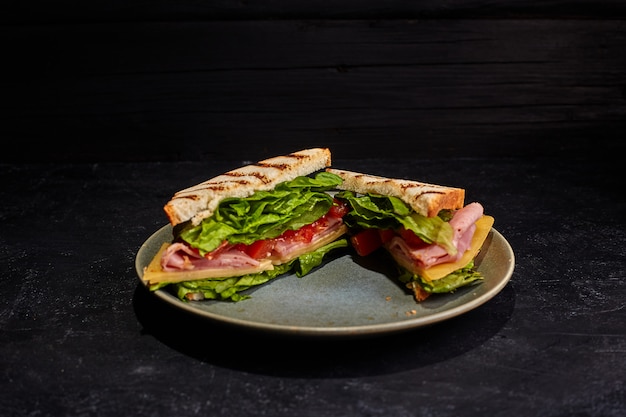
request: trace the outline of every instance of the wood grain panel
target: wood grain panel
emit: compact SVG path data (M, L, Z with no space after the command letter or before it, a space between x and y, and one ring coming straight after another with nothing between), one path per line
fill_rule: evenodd
M620 0L548 0L544 1L520 0L497 1L483 0L426 0L422 1L406 0L335 0L331 2L324 0L295 1L291 0L249 0L243 1L221 0L204 1L190 0L163 0L156 2L146 2L142 0L79 1L71 0L50 1L44 0L30 0L17 2L4 2L0 7L0 22L21 23L41 23L60 22L67 23L135 21L201 21L224 20L252 20L369 19L462 18L604 18L613 19L626 17L626 4Z
M307 146L330 146L342 157L410 156L553 155L602 150L621 151L626 121L626 23L621 20L425 20L248 21L108 23L47 26L38 25L4 28L1 33L13 44L0 85L5 93L0 136L15 143L44 142L38 146L3 152L2 160L166 160L220 158L252 159Z

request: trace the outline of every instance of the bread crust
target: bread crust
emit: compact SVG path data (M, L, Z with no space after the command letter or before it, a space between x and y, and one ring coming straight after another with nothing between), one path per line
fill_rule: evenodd
M337 188L363 194L369 193L395 197L399 198L409 205L416 212L427 217L434 217L443 209L455 210L464 207L465 189L438 185L411 180L389 178L332 168L327 168L326 171L340 176L344 182Z
M245 198L251 195L258 190L271 190L278 184L285 181L289 181L299 176L307 175L331 165L331 154L329 148L311 148L284 155L271 158L260 161L256 164L247 165L227 172L198 184L177 192L163 208L172 226L191 220L192 224L197 225L204 219L210 217L224 198L233 197Z

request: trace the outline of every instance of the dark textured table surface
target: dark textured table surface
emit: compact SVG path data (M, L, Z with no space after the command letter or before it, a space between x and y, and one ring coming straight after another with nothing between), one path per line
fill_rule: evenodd
M625 289L626 203L617 171L599 159L461 158L457 159L335 160L334 165L384 175L419 179L465 187L468 201L480 201L496 219L495 226L512 245L517 260L511 281L495 298L464 315L427 327L391 335L353 339L274 336L221 325L190 315L163 302L143 288L134 271L135 254L142 243L167 221L161 208L174 191L234 167L244 161L141 163L7 164L0 165L1 230L0 329L0 416L180 416L209 415L234 417L248 415L285 416L619 416L625 415L626 333Z

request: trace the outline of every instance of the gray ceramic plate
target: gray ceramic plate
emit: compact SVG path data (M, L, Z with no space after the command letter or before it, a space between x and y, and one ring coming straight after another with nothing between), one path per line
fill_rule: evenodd
M210 300L194 302L183 302L164 289L155 291L155 295L174 306L211 320L263 331L288 334L336 336L353 336L374 335L401 331L432 324L460 315L478 307L498 294L508 282L514 270L514 254L510 245L500 233L492 229L476 261L477 269L482 272L485 278L480 284L461 289L451 294L436 294L421 303L416 303L412 295L395 280L393 267L382 254L363 259L348 252L327 262L311 273L301 278L292 274L284 275L254 289L248 290L252 298L235 303ZM136 257L135 267L141 281L144 266L149 263L162 243L172 239L171 227L166 225L152 235L140 248Z

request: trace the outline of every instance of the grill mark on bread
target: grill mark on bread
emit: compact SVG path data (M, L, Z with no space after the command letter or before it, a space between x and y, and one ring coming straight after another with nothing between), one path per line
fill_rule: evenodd
M434 194L443 195L447 193L445 191L432 189L432 185L405 183L400 184L400 188L404 191L411 189L419 189L430 188L425 190L422 190L417 194L412 195L411 198L416 201L420 199L423 195Z
M290 165L285 163L279 163L275 164L269 163L260 163L256 166L271 168L274 168L279 170L282 171L286 170Z
M286 170L290 165L285 163L278 163L274 164L268 163L266 163L259 166L265 167L272 168L282 171Z
M281 182L291 180L301 175L307 175L331 165L331 156L329 148L313 148L271 158L238 168L191 187L177 192L163 208L173 226L182 222L189 220L195 225L212 214L221 200L227 197L247 197L257 190L269 190Z
M400 183L399 187L405 190L417 188L430 188L430 190L423 191L422 194L431 193L435 193L440 194L444 193L440 190L434 190L432 189L433 185L420 184L404 183Z
M215 181L215 179L210 180L198 186L193 189L193 194L185 194L190 191L187 190L175 193L174 198L185 198L195 200L198 198L196 193L209 190L218 192L227 190L232 186L254 186L255 184L251 181L246 179L246 177L254 177L266 184L272 180L266 175L258 171L246 172L239 172L238 170L234 170L225 173L220 176L232 177L232 179Z
M264 161L260 161L257 166L277 169L283 171L293 166L294 162L286 163L275 163L269 162L269 159ZM305 160L310 159L310 156L306 155L292 153L284 156L283 158L288 158L293 159L296 161L295 163Z
M429 188L426 190L424 190L419 193L412 196L413 199L418 200L422 196L428 194L446 194L446 192L441 190L437 190L431 189L435 186L428 184L420 184L403 182L407 180L395 180L386 178L384 179L369 179L363 180L363 183L368 186L374 185L387 184L397 182L398 185L402 190L404 192L411 189L420 189ZM370 178L372 177L364 173L363 175L355 175L354 178L361 180L364 178Z
M174 199L184 199L193 200L195 201L200 199L200 197L196 194L185 195L181 195L175 194L173 198Z
M364 194L371 193L398 197L410 206L414 211L427 217L435 216L441 209L458 209L463 207L464 193L463 189L432 184L411 180L390 178L344 170L328 168L327 171L339 175L345 182L337 188Z
M238 170L234 170L222 175L229 176L238 178L245 177L254 177L260 180L261 182L266 183L270 182L272 180L268 176L258 171L246 172L239 172ZM247 185L252 184L250 181L242 180L240 181L232 181L239 184L243 185ZM248 166L251 167L255 166L260 167L264 166L260 164L255 165ZM228 182L229 184L231 181L223 181L219 181L224 183Z
M199 197L197 193L200 191L205 191L209 190L214 191L223 191L229 189L225 184L242 186L253 185L250 181L243 179L238 180L234 180L224 181L219 181L207 183L200 187L194 188L193 193L188 194L189 191L182 191L175 194L173 198L184 198L188 199L197 200Z
M222 181L210 184L210 186L205 188L205 189L215 191L223 191L228 189L231 187L227 187L226 184L230 184L228 185L234 184L244 186L250 185L253 184L249 181L243 180L235 180L231 181Z

